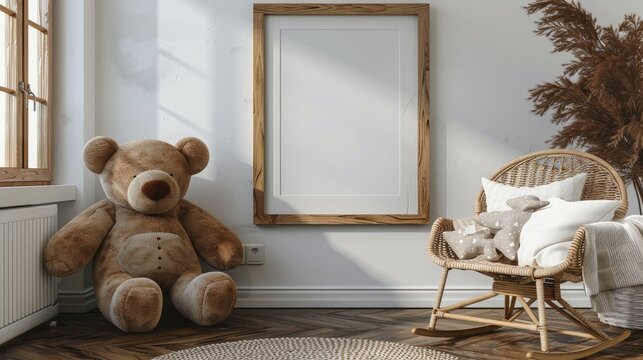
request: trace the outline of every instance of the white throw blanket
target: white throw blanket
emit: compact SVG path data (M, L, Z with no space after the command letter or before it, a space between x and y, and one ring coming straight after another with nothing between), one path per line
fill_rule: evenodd
M609 222L602 222L585 225L586 237L583 272L586 293L591 296L592 308L599 313L614 311L614 291L618 289L643 285L643 216L633 215L621 220Z

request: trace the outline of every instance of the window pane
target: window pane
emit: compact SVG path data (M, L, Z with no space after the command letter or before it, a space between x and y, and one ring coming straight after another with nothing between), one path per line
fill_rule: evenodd
M48 29L48 0L29 0L28 5L29 20L30 20Z
M40 103L36 103L36 111L34 111L32 101L29 102L28 117L28 168L46 168L48 165L48 129L47 106Z
M2 5L14 11L15 12L17 8L17 0L0 0L0 5Z
M16 71L17 67L16 48L17 42L16 27L16 23L15 19L9 16L4 13L0 12L0 44L3 46L0 46L0 86L11 88L15 90L16 84Z
M0 92L0 167L17 167L17 130L16 125L17 121L16 110L16 97L12 95L2 92Z
M48 57L47 48L47 36L39 31L29 26L28 41L28 81L32 91L34 92L37 97L47 99L47 64L46 62Z

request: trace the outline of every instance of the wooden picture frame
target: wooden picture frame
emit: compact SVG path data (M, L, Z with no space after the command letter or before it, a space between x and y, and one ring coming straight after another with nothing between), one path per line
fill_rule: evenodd
M429 217L429 4L254 4L254 52L253 56L254 104L253 164L254 206L253 220L255 224L427 224ZM340 134L344 142L333 137L317 141L317 133L322 139L327 129L330 134ZM343 173L364 166L356 171L357 179ZM338 116L328 115L326 109L336 109ZM351 96L332 96L343 92ZM325 83L329 77L338 81ZM323 79L318 83L312 82L313 78ZM348 150L336 150L336 145Z

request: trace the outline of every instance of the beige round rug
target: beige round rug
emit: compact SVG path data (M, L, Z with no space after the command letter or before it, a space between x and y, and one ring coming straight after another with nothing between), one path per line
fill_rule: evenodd
M153 360L239 360L243 359L270 360L338 360L342 359L351 360L456 360L455 356L431 349L397 343L360 339L338 338L270 338L213 344L175 352L154 358Z

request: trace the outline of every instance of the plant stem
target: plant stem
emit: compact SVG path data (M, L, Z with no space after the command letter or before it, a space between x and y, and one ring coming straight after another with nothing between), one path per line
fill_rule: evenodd
M633 175L632 180L637 198L638 206L640 215L643 215L642 205L643 191L643 179L639 176L634 176Z

